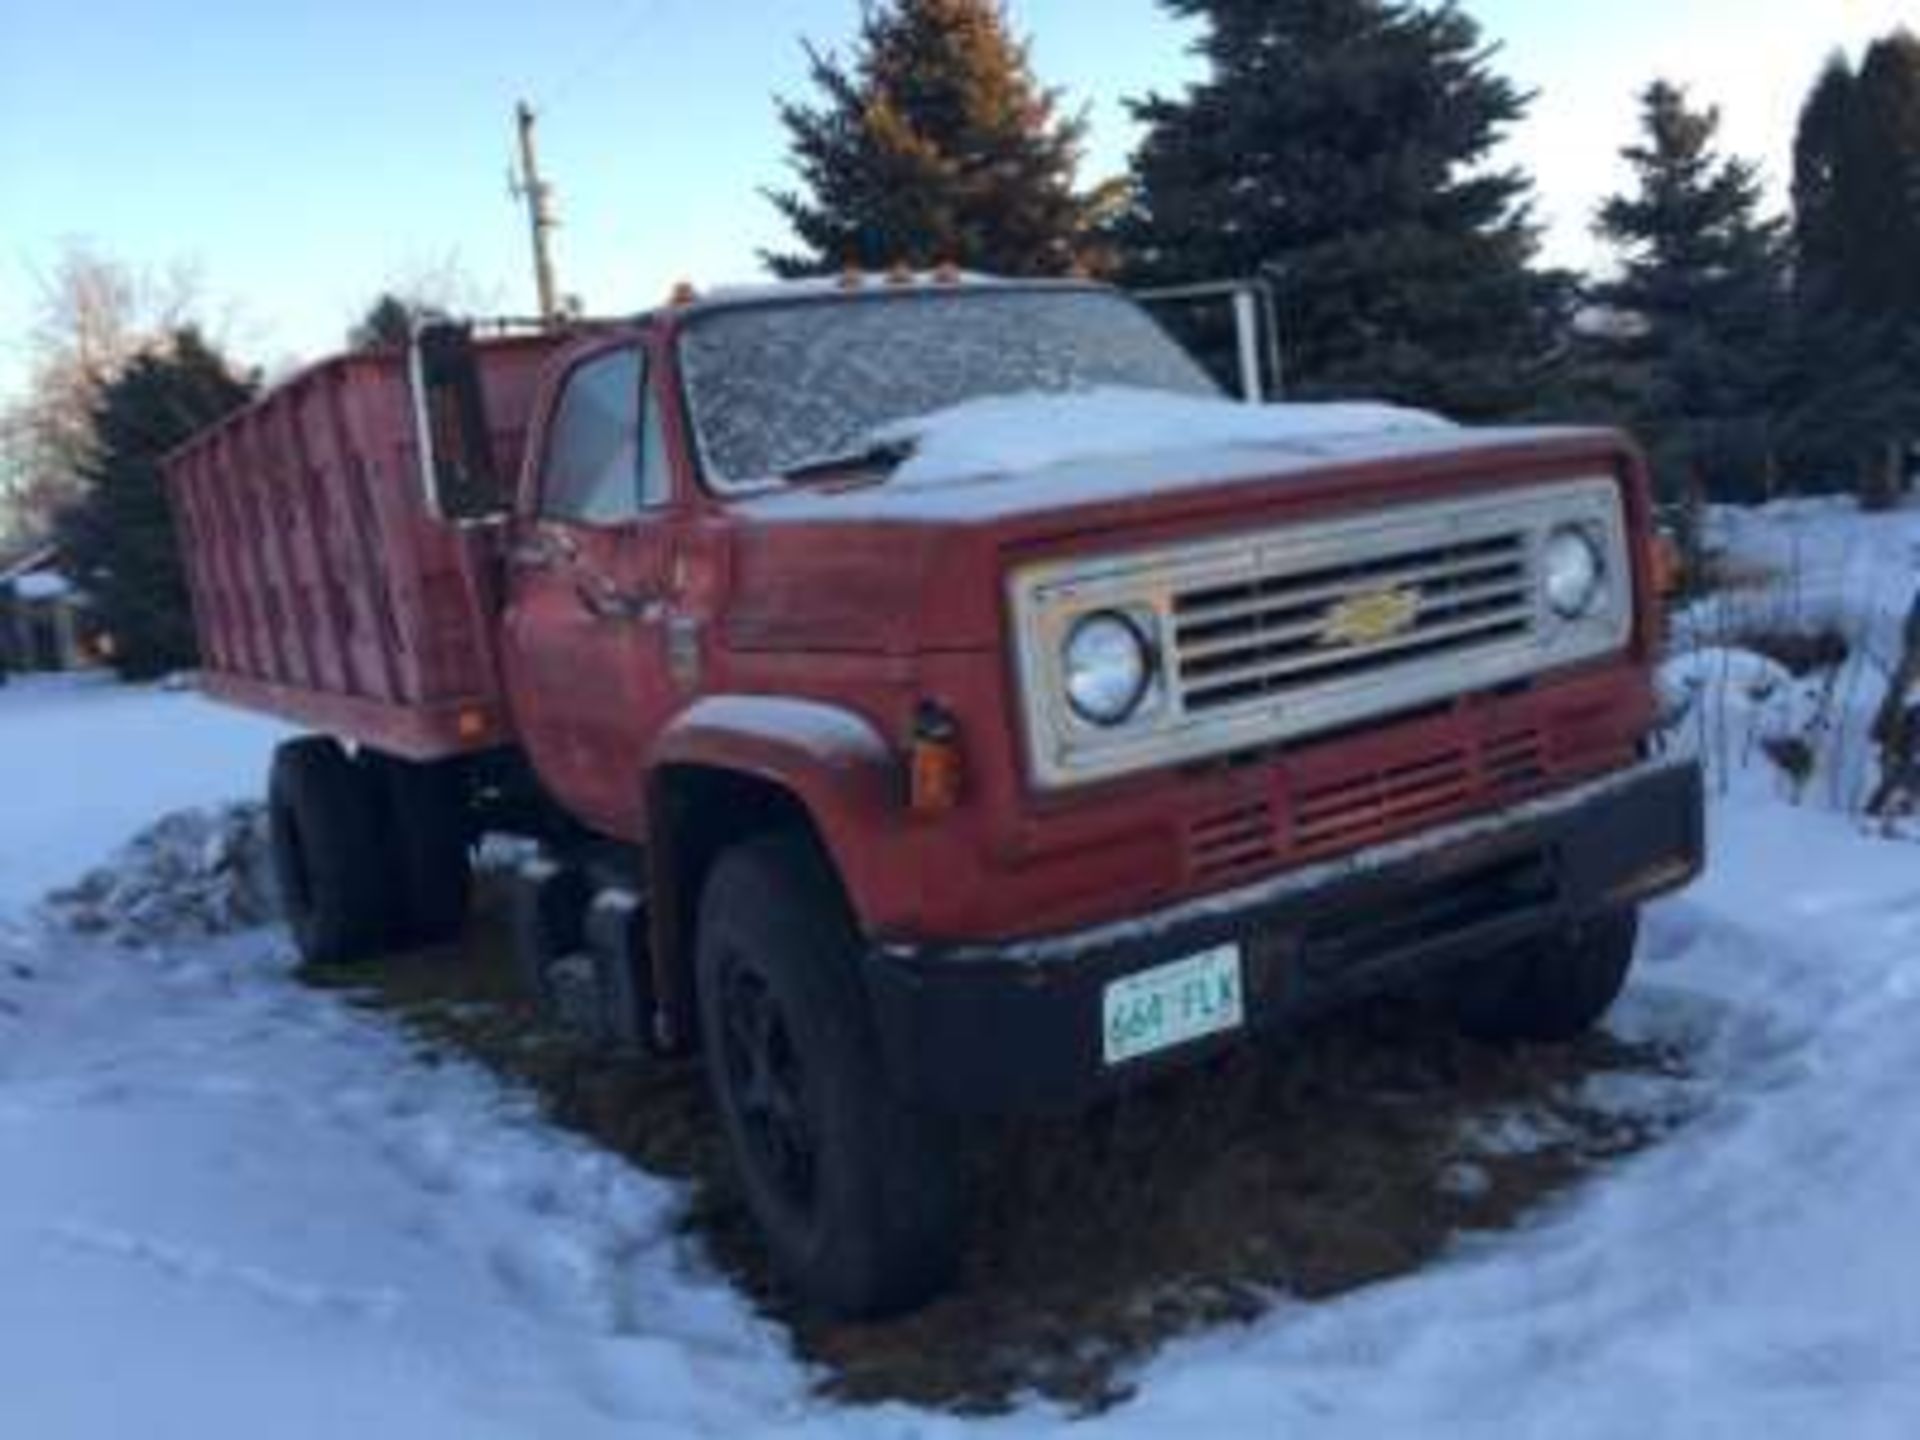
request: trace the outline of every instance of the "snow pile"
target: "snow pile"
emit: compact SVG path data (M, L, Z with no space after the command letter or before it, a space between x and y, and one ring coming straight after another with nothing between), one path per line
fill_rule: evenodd
M1733 646L1706 645L1666 662L1657 676L1662 725L1674 752L1701 760L1714 791L1796 798L1818 758L1818 747L1827 723L1829 684L1827 677L1799 677L1767 656Z
M159 816L183 808L262 795L273 744L293 732L281 724L209 702L196 694L154 686L121 686L105 673L57 676L17 676L0 691L0 915L31 906L52 887L69 884Z
M259 805L237 804L216 809L175 812L148 828L74 886L52 893L47 903L52 918L75 933L105 935L127 946L199 939L255 928L268 923L278 913L264 809Z
M1208 447L1238 448L1297 447L1323 441L1453 429L1451 423L1429 413L1374 402L1247 405L1226 400L1146 390L1106 387L1079 393L1014 395L982 398L875 430L868 438L876 445L910 445L913 453L891 476L895 484L935 484L987 474L1031 471L1076 461L1186 451Z
M1859 815L1879 781L1879 756L1869 734L1900 653L1903 622L1920 584L1920 510L1866 514L1844 497L1780 502L1750 510L1714 506L1707 515L1702 537L1718 587L1674 616L1673 658L1662 668L1662 698L1667 728L1679 750L1702 758L1718 793L1772 794L1849 815Z
M1679 645L1728 639L1739 635L1832 632L1885 671L1899 656L1901 625L1920 583L1920 506L1892 512L1863 512L1850 497L1783 500L1755 508L1710 506L1702 525L1701 545L1717 583L1712 592L1675 617Z

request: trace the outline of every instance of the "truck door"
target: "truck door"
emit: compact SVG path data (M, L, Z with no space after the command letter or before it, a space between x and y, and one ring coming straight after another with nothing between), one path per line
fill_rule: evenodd
M650 398L647 351L636 340L582 358L563 378L545 432L533 511L520 516L509 560L510 577L503 655L517 725L543 784L578 817L605 833L636 840L641 835L641 760L665 716L664 626L671 562L669 507L672 489L656 405Z

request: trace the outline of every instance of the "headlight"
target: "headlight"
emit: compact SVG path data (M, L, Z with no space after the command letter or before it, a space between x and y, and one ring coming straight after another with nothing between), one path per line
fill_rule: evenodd
M1116 611L1099 611L1080 618L1069 631L1062 650L1062 668L1067 699L1076 716L1105 728L1122 723L1140 707L1153 681L1153 655L1136 624Z
M1595 541L1584 529L1564 525L1549 536L1542 555L1542 588L1549 607L1563 619L1577 619L1592 610L1602 594L1605 577L1603 557Z

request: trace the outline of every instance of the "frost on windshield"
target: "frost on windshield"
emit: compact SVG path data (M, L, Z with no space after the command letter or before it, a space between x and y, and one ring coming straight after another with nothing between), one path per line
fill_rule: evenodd
M1024 393L1073 393L1120 386L1208 397L1219 392L1196 363L1130 302L1100 291L923 291L855 294L840 299L714 311L688 326L680 351L691 415L711 481L721 488L747 486L800 464L857 449L874 430L977 398Z

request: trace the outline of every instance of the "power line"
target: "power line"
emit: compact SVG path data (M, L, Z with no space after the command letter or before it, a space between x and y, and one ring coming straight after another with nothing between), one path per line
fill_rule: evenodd
M544 90L538 105L526 97L516 101L517 168L509 167L509 192L515 199L524 201L532 253L539 313L543 322L551 324L560 316L561 306L551 249L551 233L558 225L553 206L553 187L540 173L535 142L535 123L589 79L601 74L619 58L627 44L654 15L650 0L630 0L622 23Z
M543 92L537 109L543 114L574 93L584 81L600 76L620 58L628 43L636 37L644 25L654 18L652 0L628 0L624 17L602 42L586 51Z

